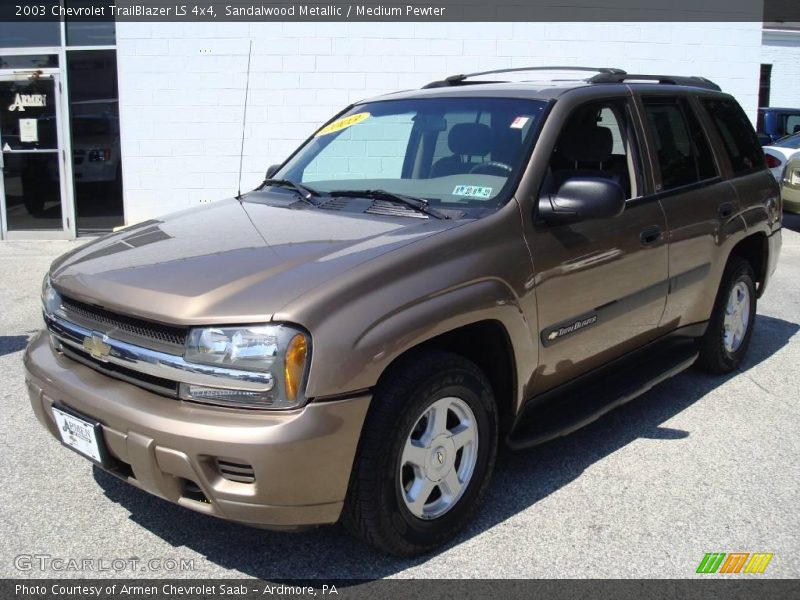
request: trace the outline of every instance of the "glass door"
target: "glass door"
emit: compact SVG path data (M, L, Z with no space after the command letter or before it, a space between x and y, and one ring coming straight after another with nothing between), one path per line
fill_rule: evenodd
M2 220L2 238L7 239L38 238L65 238L72 237L66 199L66 187L64 183L64 163L60 87L57 75L37 71L0 76L0 164L2 171L0 182L0 216Z

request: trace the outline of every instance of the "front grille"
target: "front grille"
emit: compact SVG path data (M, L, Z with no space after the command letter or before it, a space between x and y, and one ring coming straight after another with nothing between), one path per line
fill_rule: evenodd
M163 343L180 346L184 346L188 332L187 328L178 327L165 325L116 313L66 297L62 296L62 307L68 315L72 314L104 327L120 330L140 337L147 338Z
M136 371L119 365L103 362L94 358L88 353L71 346L63 344L60 351L66 356L100 372L111 377L125 381L144 388L162 395L177 398L178 394L178 383L172 380L158 377Z
M255 482L255 474L253 466L228 459L220 458L216 458L217 467L221 475L226 479L237 482L251 484Z

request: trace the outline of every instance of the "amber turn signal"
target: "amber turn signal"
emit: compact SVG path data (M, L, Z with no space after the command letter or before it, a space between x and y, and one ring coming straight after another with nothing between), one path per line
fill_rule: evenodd
M296 399L301 383L304 372L307 355L307 343L304 335L298 334L291 339L286 352L284 367L284 375L286 390L286 399L292 401Z

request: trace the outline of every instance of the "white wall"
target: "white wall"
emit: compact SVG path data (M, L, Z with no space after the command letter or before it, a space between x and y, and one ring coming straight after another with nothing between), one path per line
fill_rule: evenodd
M253 40L250 95L246 132L243 189L252 189L262 178L267 166L283 159L322 122L350 102L386 92L417 87L450 74L506 67L554 64L620 67L630 72L705 76L717 82L724 90L734 94L754 119L757 100L761 38L761 23L334 23L117 23L126 218L128 224L202 202L226 198L236 193L248 43Z
M773 64L771 79L770 105L774 107L787 107L792 108L800 106L800 31L787 32L769 31L764 31L763 35L762 56L762 64Z

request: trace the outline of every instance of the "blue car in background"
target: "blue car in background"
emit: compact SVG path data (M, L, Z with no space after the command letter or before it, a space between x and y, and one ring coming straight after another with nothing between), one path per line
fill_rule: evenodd
M770 145L774 142L786 136L800 132L800 108L789 108L763 107L758 109L757 126L757 133L762 146Z

